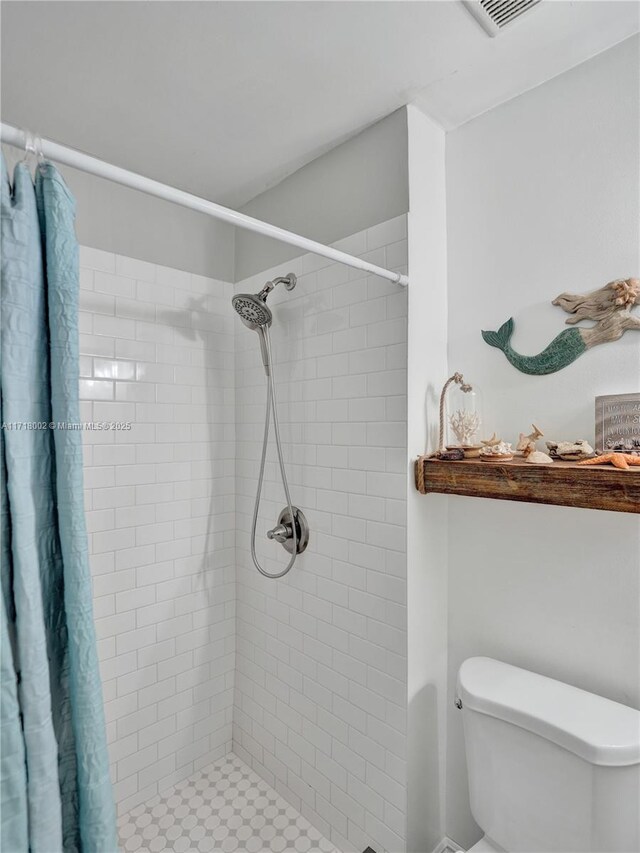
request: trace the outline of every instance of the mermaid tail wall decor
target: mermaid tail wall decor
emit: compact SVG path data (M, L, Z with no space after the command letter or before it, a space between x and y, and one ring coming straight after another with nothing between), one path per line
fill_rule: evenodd
M510 342L514 328L514 322L512 317L501 326L497 332L489 331L482 331L483 338L490 345L502 350L511 364L523 373L534 375L542 375L552 373L564 368L585 352L586 346L581 336L579 329L564 330L539 354L532 356L521 355L512 348Z
M574 324L583 319L597 320L595 327L566 329L559 333L543 351L533 356L521 355L513 349L510 342L514 329L514 322L512 317L496 331L482 331L483 338L488 344L501 350L512 365L522 372L532 375L543 375L555 372L569 365L588 349L599 344L619 339L627 329L640 330L640 318L631 314L631 309L640 302L640 279L614 280L599 290L585 295L561 294L552 302L574 316L565 321L569 324Z

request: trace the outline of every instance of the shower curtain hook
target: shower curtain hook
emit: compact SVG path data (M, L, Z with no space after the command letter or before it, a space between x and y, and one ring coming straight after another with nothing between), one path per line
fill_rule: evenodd
M25 133L25 153L23 158L21 162L22 163L28 166L30 157L36 154L35 140L32 134L27 130Z
M42 138L39 134L35 134L35 138L34 143L37 160L38 169L41 171L45 165L45 158L43 150L43 143Z

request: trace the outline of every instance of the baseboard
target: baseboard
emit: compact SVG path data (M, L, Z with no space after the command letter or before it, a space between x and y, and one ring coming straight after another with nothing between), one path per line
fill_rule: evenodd
M431 853L464 853L463 848L450 838L445 836Z

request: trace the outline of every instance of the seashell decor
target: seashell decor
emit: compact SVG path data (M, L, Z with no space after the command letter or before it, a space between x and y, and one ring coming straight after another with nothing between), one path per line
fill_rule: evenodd
M549 455L541 451L535 450L526 455L526 462L532 464L553 464L553 459Z
M522 453L526 458L536 450L537 441L545 434L534 424L532 424L532 433L527 435L523 433L520 433L518 443L516 449Z
M490 444L484 444L480 452L480 457L485 460L501 460L513 458L513 449L511 443L500 440L496 443Z
M584 439L573 442L562 441L564 442L555 442L547 441L546 445L551 457L561 459L565 461L575 461L588 458L594 455L594 450L588 442Z

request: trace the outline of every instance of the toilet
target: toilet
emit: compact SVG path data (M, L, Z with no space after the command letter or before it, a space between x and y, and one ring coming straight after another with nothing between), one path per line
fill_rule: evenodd
M471 850L475 852L539 853L637 853L640 849L640 711L566 684L489 658L477 657L467 659L459 669L456 704L462 710L472 816L485 834Z

